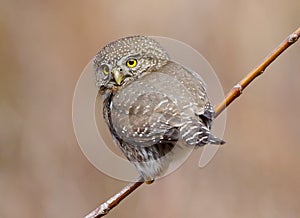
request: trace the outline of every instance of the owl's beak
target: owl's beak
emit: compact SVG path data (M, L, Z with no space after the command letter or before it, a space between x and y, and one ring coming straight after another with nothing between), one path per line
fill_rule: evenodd
M121 85L122 82L124 77L123 75L118 68L114 68L112 71L112 72L114 79L118 85Z

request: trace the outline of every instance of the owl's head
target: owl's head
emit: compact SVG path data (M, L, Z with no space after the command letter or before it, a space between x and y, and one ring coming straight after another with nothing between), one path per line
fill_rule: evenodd
M158 42L151 38L144 36L130 36L111 42L99 51L93 60L93 64L96 77L97 85L101 93L119 88L144 75L147 73L155 71L167 63L169 59L168 55Z

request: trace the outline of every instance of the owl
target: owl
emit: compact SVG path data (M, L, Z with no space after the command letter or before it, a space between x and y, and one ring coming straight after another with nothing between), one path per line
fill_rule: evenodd
M114 141L129 161L133 164L144 181L149 182L164 174L172 161L176 161L177 154L186 149L198 147L208 144L224 144L224 141L214 136L210 131L214 115L214 111L207 95L204 82L198 74L171 60L168 54L156 40L145 36L130 36L111 42L99 51L93 59L93 66L96 79L96 84L103 99L103 116Z

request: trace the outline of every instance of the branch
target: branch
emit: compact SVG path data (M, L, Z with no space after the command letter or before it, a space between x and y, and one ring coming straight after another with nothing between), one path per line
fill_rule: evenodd
M140 178L135 182L129 184L125 187L119 192L112 197L104 203L102 204L86 216L84 217L87 218L97 218L105 216L110 210L116 206L124 199L136 189L145 182L142 181L144 180Z
M269 54L259 66L254 69L243 79L233 87L226 97L220 104L215 107L215 118L227 107L238 97L241 95L243 90L257 77L262 74L271 63L282 53L299 39L300 35L300 26L296 31L289 35L278 47L274 49L274 51Z
M243 90L257 77L262 74L271 63L282 53L299 39L300 35L300 28L299 28L287 37L274 51L269 54L259 66L254 69L243 79L233 87L226 97L220 104L215 107L215 118L227 107L237 98L241 95ZM97 218L105 216L108 212L116 206L124 199L140 186L143 184L143 180L139 179L137 182L131 183L126 186L122 190L90 213L84 218Z

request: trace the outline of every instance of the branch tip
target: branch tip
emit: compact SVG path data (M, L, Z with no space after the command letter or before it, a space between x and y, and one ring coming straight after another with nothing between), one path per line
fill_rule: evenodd
M290 36L288 38L288 42L292 44L296 42L300 37L300 28L298 28L294 33L290 34Z

